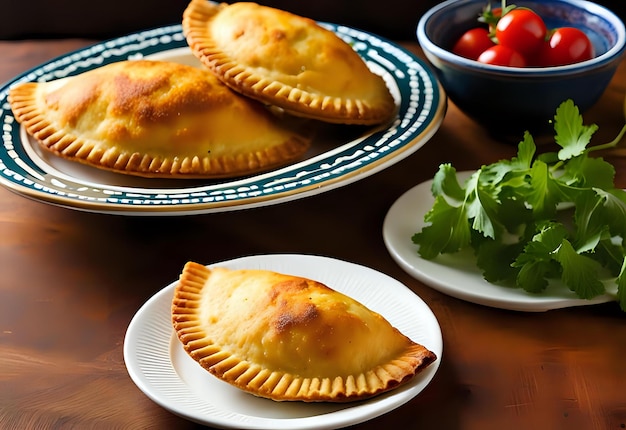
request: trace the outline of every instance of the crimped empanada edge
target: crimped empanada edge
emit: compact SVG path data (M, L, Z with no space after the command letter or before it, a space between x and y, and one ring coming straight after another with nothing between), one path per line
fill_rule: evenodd
M26 82L11 88L7 97L15 118L43 149L47 150L60 157L97 168L123 174L153 178L202 178L207 179L228 178L259 173L288 164L304 154L310 146L311 139L303 137L294 132L289 139L279 144L265 148L261 151L230 157L193 156L177 157L165 157L126 151L116 147L104 148L97 143L66 132L58 128L46 118L46 112L38 108L36 92L39 82Z
M189 46L195 56L225 84L235 91L264 103L274 105L293 115L331 123L359 125L375 125L389 120L396 108L391 95L387 104L372 106L367 100L355 99L343 99L338 97L322 96L278 82L267 79L251 71L224 53L207 33L210 21L226 4L213 5L205 0L192 0L183 14L182 26Z
M218 378L254 395L280 401L325 402L348 402L370 398L395 388L407 382L436 360L436 355L423 346L415 343L409 344L403 353L390 362L379 366L363 374L332 378L315 378L301 377L287 373L266 370L221 350L202 328L196 312L200 305L202 288L211 274L211 269L194 262L187 262L175 290L172 307L172 318L174 329L186 352L205 369Z

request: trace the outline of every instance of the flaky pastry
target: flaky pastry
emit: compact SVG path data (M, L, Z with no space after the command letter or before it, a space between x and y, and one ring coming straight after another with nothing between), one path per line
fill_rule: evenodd
M360 56L345 42L334 33L322 27L312 20L281 10L248 2L239 2L231 4L218 4L202 0L191 0L183 15L183 29L192 52L227 85L245 95L281 108L289 113L334 123L359 124L368 125L381 123L390 119L395 112L395 103L382 77L372 72Z
M379 314L353 299L313 280L264 270L232 270L220 267L210 268L190 261L185 266L175 290L172 306L172 319L175 332L188 354L213 375L249 393L278 401L344 402L368 398L392 389L408 381L436 359L435 354L404 335Z
M178 178L211 178L241 176L273 168L297 159L308 149L310 141L295 130L290 123L269 112L262 104L244 97L232 91L207 70L166 61L137 60L117 62L76 75L49 82L32 82L19 84L10 90L9 101L15 117L44 148L62 157L103 169L140 176Z

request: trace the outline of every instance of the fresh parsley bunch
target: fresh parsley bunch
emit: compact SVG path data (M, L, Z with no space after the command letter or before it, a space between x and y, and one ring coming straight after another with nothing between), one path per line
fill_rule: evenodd
M539 293L546 288L550 279L559 279L580 298L590 299L605 292L605 286L599 279L600 272L608 271L617 284L617 299L622 310L626 311L626 270L624 240L626 236L626 192L614 186L615 167L599 157L591 157L592 152L617 145L626 130L626 126L613 142L588 148L597 125L583 125L583 117L571 99L558 106L554 119L555 139L561 150L539 154L531 134L527 131L519 144L516 157L484 166L473 174L463 187L458 181L455 168L443 163L434 177L432 192L435 199L434 205L425 215L426 226L411 238L419 247L419 254L427 260L443 253L453 253L471 245L477 257L477 263L487 282L514 281L516 286L532 293Z

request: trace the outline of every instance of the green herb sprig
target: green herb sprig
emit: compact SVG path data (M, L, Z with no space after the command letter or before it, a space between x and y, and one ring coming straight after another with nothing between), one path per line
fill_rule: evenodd
M626 311L626 264L624 242L626 235L626 192L614 186L615 167L600 157L591 157L593 152L615 146L626 132L626 125L613 141L603 145L588 146L598 125L584 125L582 116L572 100L567 100L558 107L554 119L555 141L561 150L538 154L532 135L527 131L518 146L517 157L480 167L463 186L459 183L455 168L450 164L442 164L433 179L432 192L436 202L424 217L425 227L412 237L422 258L432 259L442 253L453 253L468 247L473 248L484 277L488 282L513 281L517 287L533 293L541 293L548 285L550 279L559 279L580 298L590 299L606 292L598 274L603 270L608 271L617 284L617 299L622 310Z

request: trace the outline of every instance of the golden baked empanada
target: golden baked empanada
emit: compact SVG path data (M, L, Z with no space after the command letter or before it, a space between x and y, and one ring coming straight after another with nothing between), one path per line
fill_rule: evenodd
M175 331L189 355L216 377L255 395L279 401L342 402L368 398L394 388L406 382L436 359L435 354L402 334L380 315L351 298L313 280L264 270L231 270L219 267L209 268L190 261L185 266L175 289L172 307L172 319Z
M241 176L283 165L301 156L309 146L310 140L297 133L286 121L269 112L262 104L244 97L232 91L207 70L166 61L137 60L117 62L74 76L48 82L20 84L10 90L9 101L15 117L44 148L62 157L94 166L123 173L149 177L208 178Z
M202 0L191 0L183 15L183 27L188 43L196 56L226 84L245 95L279 107L293 114L334 123L361 124L367 125L380 123L389 120L395 112L395 103L383 79L371 71L361 57L345 42L334 33L322 27L312 20L280 10L250 2L241 2L230 4L218 4Z

